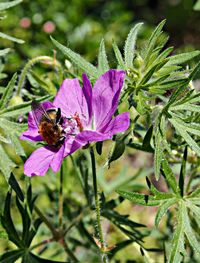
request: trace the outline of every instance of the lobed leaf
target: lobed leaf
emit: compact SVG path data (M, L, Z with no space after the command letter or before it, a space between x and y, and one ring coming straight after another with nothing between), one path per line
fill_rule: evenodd
M57 41L51 37L51 39L54 45L66 56L74 63L80 68L87 73L87 74L96 79L99 75L97 68L92 65L92 64L87 61L82 57L81 56L70 49L61 44Z
M162 162L162 168L166 179L168 183L172 189L174 193L179 193L180 190L177 184L175 176L173 172L166 159L165 158Z
M13 173L11 173L10 177L8 182L11 187L15 192L19 199L23 202L24 200L24 196L22 191Z
M149 40L147 48L144 55L144 61L148 61L149 58L154 48L159 36L160 36L160 35L162 31L161 31L166 21L167 20L164 20L159 23L159 24L155 29L151 35Z
M168 60L167 65L175 65L184 63L200 55L200 51L191 51L193 52L180 53L182 54L174 55L169 57L169 62Z
M15 250L6 252L2 255L0 257L0 262L3 263L14 263L24 254L24 250L22 249L19 249Z
M163 200L156 200L154 196L146 195L138 193L133 192L129 192L120 190L115 191L121 196L135 203L146 206L155 206L159 205L162 201Z
M133 66L133 62L135 47L136 38L139 30L143 24L144 23L138 23L133 27L129 33L125 43L124 50L124 56L126 68L132 68Z
M192 71L188 77L188 78L190 81L194 79L197 74L199 73L200 69L200 61L192 70Z
M172 198L168 200L167 201L162 203L159 208L156 215L155 222L156 227L158 227L159 224L162 218L167 212L167 211L169 208L177 203L177 199L176 198Z
M113 39L113 43L112 44L116 59L117 59L118 64L120 68L121 69L125 70L126 68L126 67L123 60L122 55L115 41Z
M183 138L188 144L192 150L194 150L200 157L200 148L199 146L188 133L183 126L180 125L176 120L171 118L171 119L168 120L172 123L172 124L174 127Z
M104 73L109 70L109 66L108 62L105 48L104 40L103 38L100 44L99 52L98 57L98 65L99 75L103 74Z
M184 231L191 246L198 255L199 257L200 255L200 246L198 241L195 235L195 233L192 228L190 224L190 220L188 214L187 209L185 204L183 204L182 213L183 213L184 223Z
M10 97L12 96L14 88L15 88L15 84L17 76L17 74L15 73L5 89L5 91L4 91L2 96L0 100L0 110L5 108L6 105L7 107Z
M9 179L9 177L11 172L16 165L9 157L5 151L2 145L0 143L0 170L4 176L7 182Z
M171 244L171 248L168 261L170 263L178 263L182 262L183 255L185 251L184 244L184 220L182 208L183 206L183 202L181 202L180 206L179 204L179 209L177 217L177 224L175 232L174 232Z
M164 151L162 143L162 137L160 132L158 130L155 135L155 146L154 163L154 167L156 180L158 180L160 176L160 169L163 158L163 151Z

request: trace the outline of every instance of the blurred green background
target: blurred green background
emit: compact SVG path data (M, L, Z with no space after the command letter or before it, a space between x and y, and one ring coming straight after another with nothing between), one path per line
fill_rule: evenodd
M52 55L53 46L48 36L51 35L60 42L76 51L84 56L95 64L100 40L104 37L105 39L107 50L110 51L113 38L121 47L126 36L130 29L136 22L145 21L145 26L139 36L141 41L148 38L154 26L160 21L165 18L167 19L165 29L170 35L169 45L173 45L175 49L188 50L198 49L200 45L199 37L200 35L200 13L193 8L196 1L190 0L139 0L129 1L113 0L109 1L103 0L69 0L65 1L61 0L52 1L44 0L37 0L33 1L25 0L21 4L7 11L7 19L0 21L0 31L13 35L26 41L24 45L15 44L1 39L1 46L13 46L16 52L9 55L7 71L15 71L20 69L24 64L27 59L40 55Z

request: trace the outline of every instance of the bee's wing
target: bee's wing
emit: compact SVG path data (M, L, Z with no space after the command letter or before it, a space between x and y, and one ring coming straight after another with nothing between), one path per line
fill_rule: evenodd
M39 128L39 125L41 121L41 120L45 118L47 121L51 122L53 121L49 118L48 114L42 105L43 104L41 104L36 101L32 101L32 102L31 106L34 118L37 125Z

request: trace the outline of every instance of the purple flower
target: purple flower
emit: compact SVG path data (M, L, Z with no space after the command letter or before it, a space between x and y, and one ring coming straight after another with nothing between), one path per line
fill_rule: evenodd
M63 141L59 147L55 147L48 145L39 148L33 152L24 165L24 173L28 176L38 175L43 176L50 167L55 172L59 171L63 158L71 154L78 149L90 143L104 140L111 139L114 134L127 130L130 124L129 113L125 112L120 114L114 118L113 117L118 105L119 97L123 84L125 75L125 71L114 70L110 70L98 78L93 89L90 82L85 73L83 76L83 88L81 88L78 79L65 79L62 84L53 102L45 102L41 104L45 110L57 108L61 109L63 137ZM30 112L28 118L28 130L21 135L20 139L34 141L45 141L38 132L38 127L32 112Z

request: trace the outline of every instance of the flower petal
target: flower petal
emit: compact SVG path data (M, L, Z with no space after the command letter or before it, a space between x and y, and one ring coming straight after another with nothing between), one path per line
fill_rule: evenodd
M92 120L92 86L86 74L83 74L82 78L83 80L83 91L85 98L87 102L88 112L88 121L87 125L90 125Z
M102 132L105 134L107 134L112 137L113 135L118 133L123 132L129 128L130 124L130 116L129 112L125 112L120 114L110 121L110 122L107 126Z
M62 163L64 157L65 145L64 143L59 149L57 152L55 152L54 156L50 165L53 171L56 172L58 171Z
M101 129L111 120L112 116L116 110L117 108L120 92L123 85L123 82L125 77L125 73L124 71L116 70L109 70L109 71L102 75L96 82L94 86L93 93L93 106L94 118L96 130L100 130Z
M38 133L38 128L37 126L32 112L29 112L28 119L28 130L21 134L20 139L22 140L37 141L41 141L43 140L41 136Z
M24 168L24 173L28 176L33 176L37 175L40 176L44 176L48 170L48 169L50 166L50 164L54 158L55 152L51 150L48 146L44 146L46 147L42 147L34 151L30 156L25 163Z
M71 117L78 113L81 120L82 120L83 124L87 124L89 117L88 112L88 108L87 103L83 90L80 86L78 79L65 79L62 84L55 98L53 103L55 107L59 107L61 108L61 112L70 118Z
M55 107L52 102L47 101L42 103L41 103L43 107L45 110L50 109L56 108Z

